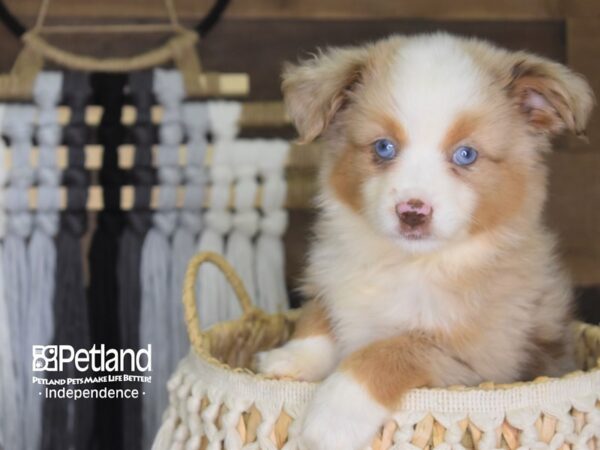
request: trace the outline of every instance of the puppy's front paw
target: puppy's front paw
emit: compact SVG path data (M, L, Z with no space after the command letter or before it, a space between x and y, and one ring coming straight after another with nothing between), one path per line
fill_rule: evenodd
M259 353L255 356L254 365L257 371L268 376L279 378L291 378L306 381L320 381L332 371L337 362L333 344L329 338L324 336L319 336L289 341L284 347L273 350Z
M265 375L276 378L284 378L301 379L303 370L302 372L301 362L297 359L295 354L284 347L268 351L257 353L254 358L254 366L256 371Z
M368 446L390 413L381 405L356 381L351 376L338 372L328 378L318 389L312 401L309 406L302 423L300 439L300 449L305 450L360 450Z

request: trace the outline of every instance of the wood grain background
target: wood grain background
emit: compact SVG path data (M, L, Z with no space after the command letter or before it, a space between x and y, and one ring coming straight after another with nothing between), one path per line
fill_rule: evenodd
M284 60L294 60L318 47L359 43L395 33L413 33L443 30L464 35L482 37L512 49L526 49L566 63L586 76L596 92L600 94L600 1L595 0L392 0L233 0L224 18L198 48L204 67L209 71L249 72L251 83L250 100L280 100L279 73ZM597 110L588 128L589 144L569 138L560 141L558 150L549 156L548 162L552 170L549 205L547 211L549 224L560 236L561 250L578 286L600 286L600 118ZM162 0L51 0L49 23L116 23L124 21L143 23L165 21L165 12ZM111 39L62 37L54 40L62 46L71 50L101 55L130 54L153 45L160 40L160 36L127 38L115 36ZM286 236L289 262L289 275L292 286L304 258L306 238L313 211L291 211L291 229ZM190 25L202 18L209 7L207 0L174 0L182 22ZM20 42L0 27L0 70L8 72L21 47ZM25 24L33 24L41 0L6 0L7 5ZM289 137L290 129L274 131Z

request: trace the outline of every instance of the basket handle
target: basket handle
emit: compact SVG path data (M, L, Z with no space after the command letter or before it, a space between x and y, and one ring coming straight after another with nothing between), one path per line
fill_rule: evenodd
M200 252L193 257L189 262L184 280L183 296L184 312L186 326L190 342L196 352L202 352L203 333L199 324L196 302L196 280L199 268L203 264L207 262L215 265L225 276L234 291L242 309L245 317L258 311L253 305L249 295L244 286L242 281L233 268L225 259L223 256L213 252Z

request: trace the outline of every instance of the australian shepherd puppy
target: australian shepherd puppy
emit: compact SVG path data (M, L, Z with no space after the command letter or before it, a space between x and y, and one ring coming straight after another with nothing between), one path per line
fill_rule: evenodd
M312 300L305 307L292 340L280 348L257 355L257 366L263 374L321 382L302 422L301 441L306 450L351 450L365 448L410 388L473 385L489 380L500 383L562 373L573 367L571 334L572 304L570 282L555 258L555 239L542 222L548 173L544 161L552 136L567 130L581 136L593 104L593 94L585 80L562 65L525 52L508 52L483 41L436 34L412 37L396 36L359 47L330 49L284 71L283 88L286 106L303 143L321 138L324 158L320 173L320 213L309 259L305 289Z

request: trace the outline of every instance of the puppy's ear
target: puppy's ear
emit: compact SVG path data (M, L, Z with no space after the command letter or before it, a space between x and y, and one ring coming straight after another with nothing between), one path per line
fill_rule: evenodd
M284 66L282 88L287 112L295 125L299 135L299 142L304 143L311 142L322 134L331 122L336 113L341 109L348 98L349 92L361 82L368 57L368 51L363 46L354 48L334 48L318 54L311 59L297 64L288 64Z
M541 132L554 135L568 130L581 137L585 137L585 127L594 103L594 95L589 85L581 75L575 73L561 64L532 55L522 54L517 58L517 62L512 66L508 85L509 92L532 127Z

